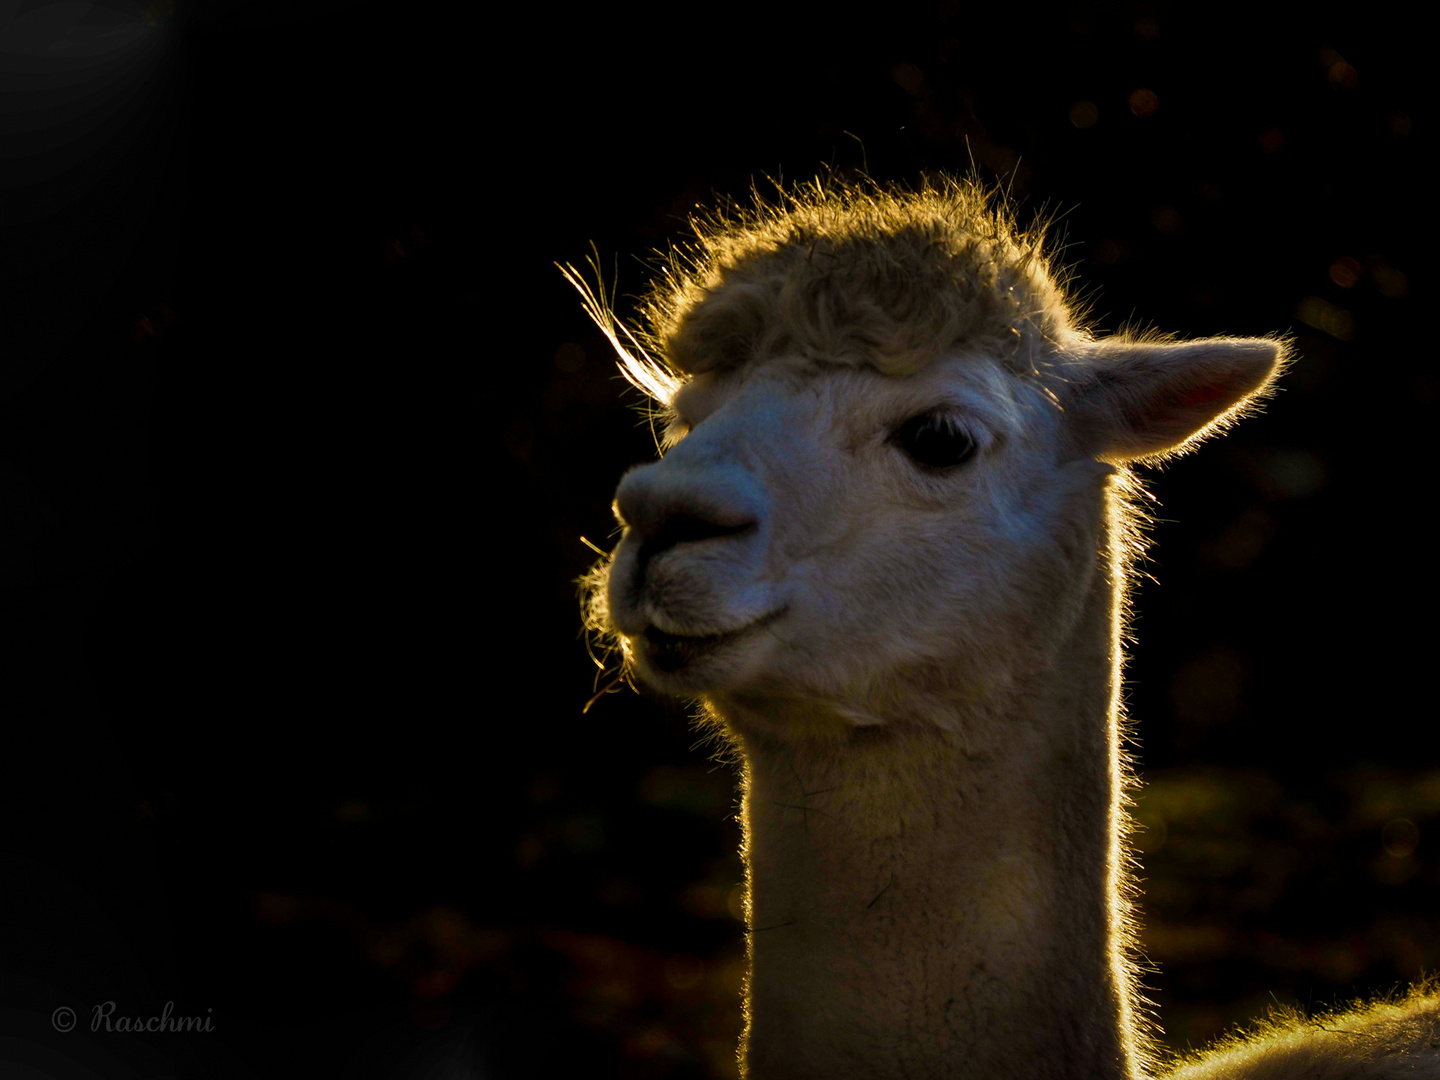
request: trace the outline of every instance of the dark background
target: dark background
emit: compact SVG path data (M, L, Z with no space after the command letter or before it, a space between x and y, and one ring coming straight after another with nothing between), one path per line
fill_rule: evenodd
M767 175L800 181L829 166L898 181L970 167L1009 186L1022 211L1063 210L1064 257L1104 332L1131 321L1185 334L1293 332L1299 359L1267 413L1151 479L1162 502L1127 690L1140 741L1150 982L1174 1047L1197 1044L1274 1002L1308 1006L1383 991L1440 965L1440 756L1435 738L1431 438L1440 380L1419 331L1419 249L1430 228L1416 160L1431 131L1420 36L1356 5L1346 21L1189 4L784 6L633 8L316 3L40 4L0 1L0 217L5 331L0 374L0 795L0 1054L7 1077L522 1077L570 1069L631 1078L732 1076L741 955L732 777L692 747L684 708L619 692L581 711L598 684L580 633L574 581L613 538L609 493L623 469L654 454L637 402L552 261L582 261L593 240L627 307L647 275L638 257L682 233L685 213ZM211 1017L205 1033L90 1031L94 1008L112 1000L116 1017ZM57 1032L51 1012L73 1008L78 1030Z

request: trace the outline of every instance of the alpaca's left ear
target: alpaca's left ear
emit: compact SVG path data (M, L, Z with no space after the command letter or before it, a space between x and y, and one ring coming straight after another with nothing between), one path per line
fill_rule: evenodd
M1265 396L1285 363L1287 349L1283 342L1267 339L1217 338L1181 343L1154 343L1101 341L1085 346L1077 364L1064 370L1067 381L1058 394L1081 453L1116 463L1181 454L1205 437L1227 426Z

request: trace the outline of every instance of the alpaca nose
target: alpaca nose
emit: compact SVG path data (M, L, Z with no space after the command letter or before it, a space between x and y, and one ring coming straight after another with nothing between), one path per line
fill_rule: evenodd
M754 482L742 469L727 467L714 467L699 471L677 469L662 461L634 468L621 480L614 503L615 514L640 538L638 559L641 569L657 555L684 544L746 535L757 530L762 516L761 498Z

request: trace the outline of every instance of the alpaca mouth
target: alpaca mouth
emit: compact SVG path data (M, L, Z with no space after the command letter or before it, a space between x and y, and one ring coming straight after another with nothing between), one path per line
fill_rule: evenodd
M723 647L770 624L785 612L783 608L734 630L708 635L682 635L666 632L653 625L648 626L643 635L644 649L647 660L659 671L667 673L675 672L699 659L704 655Z

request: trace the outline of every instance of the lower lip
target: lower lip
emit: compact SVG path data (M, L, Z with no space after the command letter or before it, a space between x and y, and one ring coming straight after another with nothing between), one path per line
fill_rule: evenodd
M691 637L668 634L652 626L639 638L648 661L659 673L673 673L694 662L704 655L772 622L784 613L783 608L736 630L714 635Z
M749 627L728 633L701 637L683 637L664 633L651 626L643 636L645 654L649 662L656 670L666 673L673 673L695 661L704 654L744 633Z

